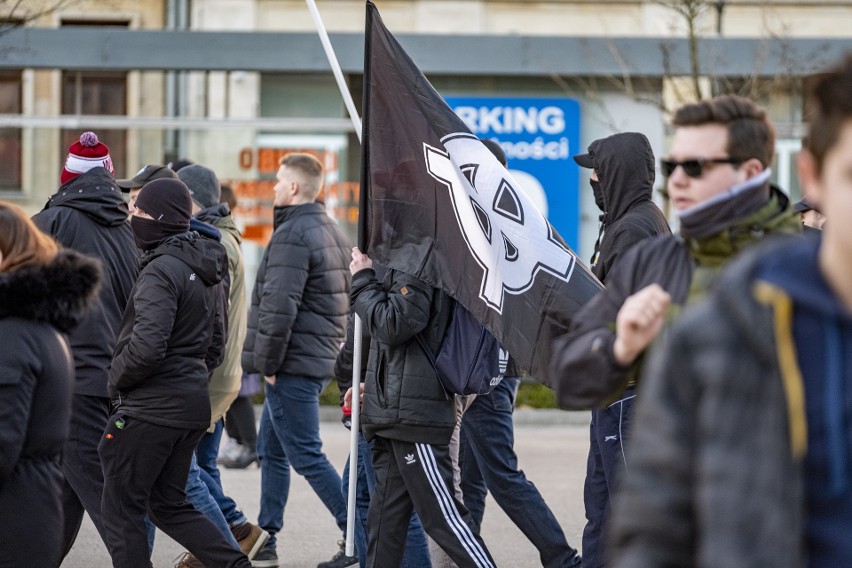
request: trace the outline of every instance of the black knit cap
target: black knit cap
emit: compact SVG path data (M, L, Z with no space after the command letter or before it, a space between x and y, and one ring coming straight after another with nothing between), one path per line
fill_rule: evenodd
M155 180L148 183L143 187L136 199L136 207L149 215L156 221L178 227L183 227L184 232L189 230L189 224L192 213L192 203L189 190L183 182L177 179L169 179L165 178Z

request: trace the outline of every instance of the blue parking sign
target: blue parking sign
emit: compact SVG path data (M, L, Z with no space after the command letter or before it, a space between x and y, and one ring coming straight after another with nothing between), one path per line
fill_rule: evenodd
M516 180L573 250L577 251L579 219L578 169L571 156L582 152L579 146L580 128L580 107L576 100L568 98L461 97L446 97L446 101L474 134L481 138L491 138L500 144L506 155L509 169Z

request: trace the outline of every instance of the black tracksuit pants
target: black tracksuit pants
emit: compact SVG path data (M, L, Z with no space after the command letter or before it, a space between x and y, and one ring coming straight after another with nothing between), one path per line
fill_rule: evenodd
M251 568L251 563L241 551L233 548L214 524L187 501L185 490L192 455L204 431L166 427L119 414L110 417L99 447L104 474L104 486L101 512L109 550L115 568L151 568L144 517L147 513L151 521L168 535L187 549L208 568ZM119 419L124 421L123 427L116 426Z
M471 517L464 505L455 498L453 487L453 468L448 446L411 443L376 437L373 448L373 462L376 478L376 484L370 503L368 515L368 568L391 568L399 566L402 559L407 533L404 529L408 524L413 508L418 514L427 533L450 557L461 568L494 568L494 563L481 538L471 530Z

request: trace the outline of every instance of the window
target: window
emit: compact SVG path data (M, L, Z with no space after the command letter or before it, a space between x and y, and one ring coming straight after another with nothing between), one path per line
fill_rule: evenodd
M62 71L62 115L102 115L123 116L127 114L127 100L128 96L126 72L106 72L83 70L79 71ZM100 141L107 145L116 171L125 171L127 162L127 130L114 130L94 129ZM79 26L98 26L127 27L128 21L65 20L62 27ZM64 161L69 146L78 139L83 130L71 130L63 129L61 136L60 158Z
M125 115L127 106L127 89L126 72L64 71L62 79L62 114L77 115ZM126 147L127 135L126 130L97 130L96 133L101 141L109 147L114 166L117 171L124 171L127 153ZM61 139L61 159L66 158L68 146L80 138L81 131L63 129Z
M9 127L0 129L0 190L9 190L20 191L22 183L22 134L20 128ZM0 72L0 114L9 114L20 115L22 111L22 72L14 70Z

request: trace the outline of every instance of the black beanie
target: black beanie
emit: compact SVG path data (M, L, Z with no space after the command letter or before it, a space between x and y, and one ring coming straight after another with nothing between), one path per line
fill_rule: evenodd
M184 232L189 230L189 224L192 213L192 204L189 190L183 182L177 179L159 179L145 184L136 199L136 206L145 213L151 216L153 220L174 227L176 232Z

